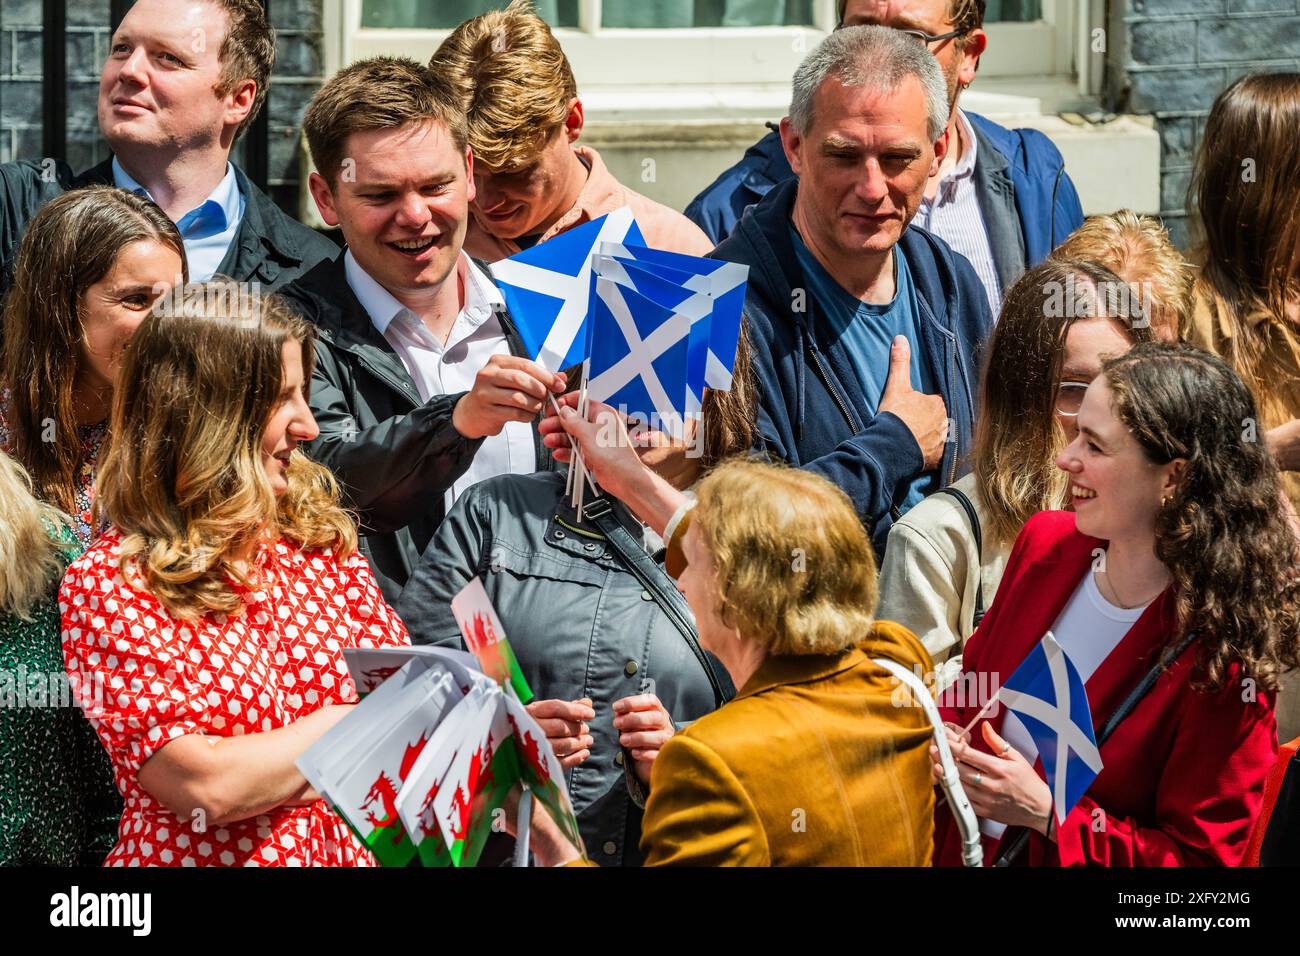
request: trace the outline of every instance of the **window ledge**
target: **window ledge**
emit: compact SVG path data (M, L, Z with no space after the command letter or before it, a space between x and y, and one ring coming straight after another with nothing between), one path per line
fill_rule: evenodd
M755 86L588 88L582 92L586 121L582 141L600 150L616 176L659 201L680 210L719 173L737 160L746 148L766 133L765 123L785 115L789 101L788 83ZM1101 114L1097 99L1082 94L1068 77L986 78L962 95L962 106L1009 127L1030 127L1046 133L1061 150L1087 215L1126 207L1146 214L1160 211L1160 141L1148 117L1116 116L1097 123L1082 118Z

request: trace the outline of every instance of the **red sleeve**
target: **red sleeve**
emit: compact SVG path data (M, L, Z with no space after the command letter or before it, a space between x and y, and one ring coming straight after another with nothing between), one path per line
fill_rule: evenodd
M1250 830L1260 806L1264 782L1277 753L1273 693L1262 693L1257 702L1243 702L1241 682L1234 674L1220 691L1210 694L1186 690L1182 714L1170 714L1178 723L1173 749L1158 778L1154 800L1155 814L1153 826L1140 826L1131 818L1109 815L1086 795L1072 810L1059 830L1056 848L1061 865L1140 866L1239 865L1247 846ZM1039 850L1049 844L1035 837Z
M353 647L410 646L410 640L404 623L386 602L376 582L368 561L358 550L343 562L342 570L347 580L346 595L348 618Z

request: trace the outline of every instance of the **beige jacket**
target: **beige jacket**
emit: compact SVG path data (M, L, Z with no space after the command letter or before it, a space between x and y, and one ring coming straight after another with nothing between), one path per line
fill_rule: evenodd
M991 606L1011 551L1011 545L991 546L984 532L983 561L977 555L970 522L962 506L949 494L933 494L914 507L891 527L880 575L880 598L877 610L878 619L898 622L918 636L935 663L940 688L947 686L960 674L962 648L972 632L977 588L982 581L985 610ZM969 474L953 485L973 503L983 529L987 524L987 512L977 492L974 476Z
M635 192L620 184L609 171L598 153L589 147L576 146L575 151L590 167L589 176L574 206L541 235L540 242L622 207L629 206L648 247L702 257L713 250L713 244L702 230L682 214ZM489 233L479 222L473 206L463 247L468 255L491 263L519 253L521 247L511 240L499 238Z

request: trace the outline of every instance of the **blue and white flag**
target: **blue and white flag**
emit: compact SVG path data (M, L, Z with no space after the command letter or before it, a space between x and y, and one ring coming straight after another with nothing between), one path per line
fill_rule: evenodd
M997 692L1000 701L1021 720L1036 745L1052 795L1057 820L1060 825L1103 767L1094 732L1088 699L1082 678L1068 655L1049 630Z
M604 242L626 242L638 244L644 241L628 207L621 208L491 265L492 276L500 289L530 357L551 371L560 371L577 364L585 358L591 282L591 256Z
M605 255L633 261L640 267L653 271L668 269L690 276L683 284L689 291L709 294L715 301L710 328L705 383L709 388L724 391L730 388L745 298L748 269L745 265L653 249L627 240L621 243L606 242L599 251ZM660 272L670 279L674 275Z
M598 255L592 258L594 273L635 291L658 305L688 317L691 322L688 345L686 378L687 388L685 414L689 417L698 417L702 408L711 324L715 301L711 296L685 288L683 284L691 278L690 274L666 268L651 271L630 260Z
M686 407L688 351L691 317L657 304L634 289L597 275L592 302L590 362L588 392L591 399L619 408L626 415L642 418L651 426L677 439L683 438Z

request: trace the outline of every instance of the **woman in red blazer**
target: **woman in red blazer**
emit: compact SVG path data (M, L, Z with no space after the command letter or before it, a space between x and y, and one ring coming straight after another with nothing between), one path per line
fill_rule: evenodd
M1079 435L1060 455L1056 464L1070 474L1073 512L1042 512L1029 521L1017 540L994 603L965 649L963 677L940 701L964 786L981 821L988 864L996 860L1022 827L1031 831L1021 864L1145 866L1240 863L1276 748L1273 709L1278 673L1300 663L1300 585L1294 572L1296 543L1279 507L1280 487L1276 466L1256 431L1256 405L1239 378L1219 359L1187 346L1149 343L1109 361L1088 389L1078 417ZM1100 749L1104 769L1059 824L1034 746L1018 719L999 705L964 738L958 734L1050 629L1084 678L1094 729L1100 729L1147 672L1189 632L1196 635ZM937 815L935 863L960 864L960 838L949 815Z

